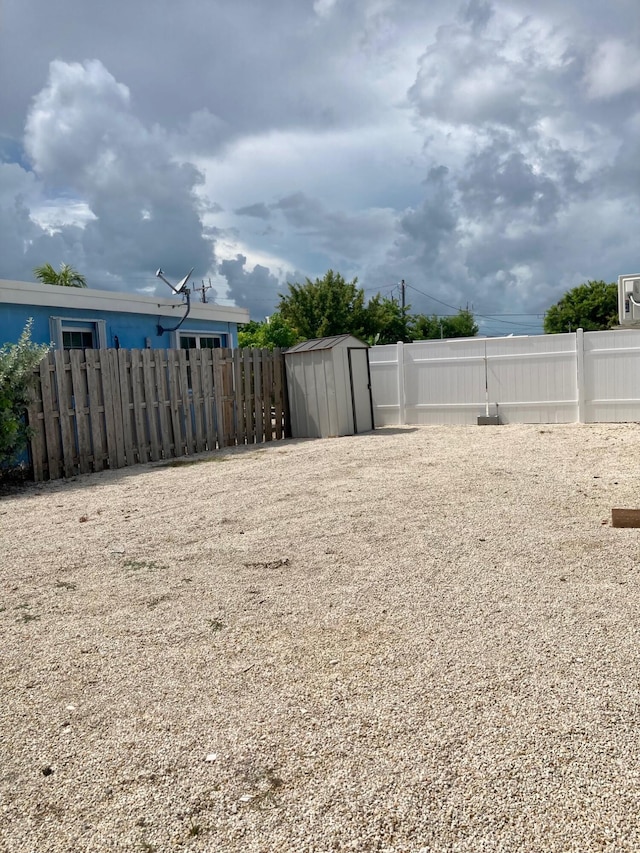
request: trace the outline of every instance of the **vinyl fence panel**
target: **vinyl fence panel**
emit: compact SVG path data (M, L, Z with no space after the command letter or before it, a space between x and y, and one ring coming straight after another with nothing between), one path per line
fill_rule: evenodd
M375 419L376 426L400 424L476 424L478 415L498 414L502 423L548 423L634 421L640 419L640 329L585 333L580 330L570 334L496 338L474 338L379 346L369 349Z
M485 409L485 340L470 338L465 340L446 340L416 343L404 347L405 361L405 409L407 422L417 424L465 424L476 423L478 415L483 414Z
M499 414L502 423L556 423L577 421L578 396L576 360L576 334L535 336L523 338L511 337L486 340L487 356L488 398L490 414Z
M640 394L640 330L633 329L584 334L585 422L620 422L640 420L638 401Z

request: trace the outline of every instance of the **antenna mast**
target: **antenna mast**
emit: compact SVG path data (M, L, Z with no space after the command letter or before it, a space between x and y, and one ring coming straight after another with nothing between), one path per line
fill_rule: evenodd
M178 323L174 326L169 328L164 328L159 322L157 326L157 334L160 336L167 332L175 331L182 325L189 315L191 307L190 296L190 290L186 285L193 271L193 267L175 287L165 278L163 271L160 267L156 273L156 277L161 278L170 288L175 294L182 295L186 302L186 312Z
M200 298L202 303L207 303L206 295L206 291L213 289L210 277L209 276L208 285L205 284L204 279L201 280L202 282L201 286L199 287L194 284L192 285L192 289L194 293L200 293Z

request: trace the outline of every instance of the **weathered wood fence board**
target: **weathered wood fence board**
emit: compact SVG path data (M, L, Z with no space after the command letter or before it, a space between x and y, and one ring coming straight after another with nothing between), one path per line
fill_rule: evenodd
M45 480L193 454L229 446L266 442L288 435L287 404L283 353L279 350L142 350L91 350L53 351L42 361L36 372L37 385L28 420L34 432L30 443L34 480Z

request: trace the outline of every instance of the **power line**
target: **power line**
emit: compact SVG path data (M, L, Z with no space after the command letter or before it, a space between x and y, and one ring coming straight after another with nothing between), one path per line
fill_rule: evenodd
M474 311L474 317L478 317L495 322L499 322L505 324L520 327L538 328L540 324L530 324L506 320L498 319L498 315L488 315L479 313ZM459 313L460 308L456 308L450 304L443 301L410 285L405 285L421 295L447 307ZM540 316L531 314L522 316Z

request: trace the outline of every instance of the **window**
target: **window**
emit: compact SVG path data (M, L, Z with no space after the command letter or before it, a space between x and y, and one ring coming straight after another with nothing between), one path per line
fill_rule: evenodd
M82 349L80 350L106 348L106 322L102 320L94 320L86 318L56 317L50 317L50 330L51 340L59 350Z
M179 345L181 349L215 349L227 346L227 334L181 334L179 337Z
M66 329L63 324L62 331L63 349L96 349L94 331L90 329L80 329L76 328Z
M184 333L178 335L178 342L180 349L187 350L187 363L189 360L189 350L206 349L212 350L227 346L227 335L223 333L219 334ZM187 369L187 376L188 386L191 391L192 388L192 379L191 368L188 364Z

